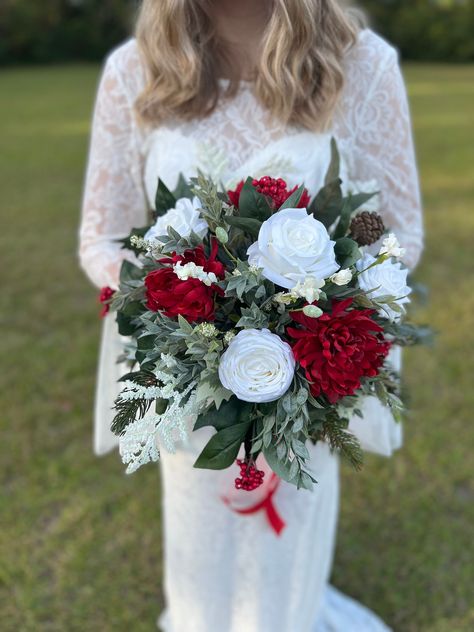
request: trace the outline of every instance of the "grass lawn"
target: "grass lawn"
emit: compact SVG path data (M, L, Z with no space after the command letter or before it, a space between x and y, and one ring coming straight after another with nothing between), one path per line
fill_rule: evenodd
M91 453L91 414L99 329L95 291L79 272L76 257L78 216L92 100L97 78L97 67L79 67L7 70L0 75L0 177L2 288L2 335L0 343L4 356L0 378L2 434L0 568L0 626L3 632L151 631L162 603L159 483L157 468L150 466L127 478L116 454L98 460ZM458 632L474 630L473 575L469 562L474 514L472 475L474 390L472 386L474 337L472 321L474 310L472 239L474 232L474 184L471 173L474 162L474 67L408 66L406 72L412 104L426 210L427 250L416 276L431 287L430 304L418 308L417 320L430 320L439 332L435 347L409 351L405 357L405 383L411 393L411 412L406 421L406 446L392 461L369 456L364 471L357 476L345 468L339 538L333 580L336 586L372 607L399 632Z

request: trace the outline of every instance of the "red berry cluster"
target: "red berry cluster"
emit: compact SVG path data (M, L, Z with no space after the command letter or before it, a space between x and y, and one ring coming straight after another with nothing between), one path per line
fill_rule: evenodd
M263 483L264 471L257 469L252 461L248 461L239 459L236 462L240 469L241 478L235 478L235 485L236 489L242 489L246 491L252 491L259 487Z
M268 176L264 176L258 180L256 178L251 182L258 192L271 198L274 204L274 208L278 209L298 187L296 186L289 190L288 190L286 181L281 178L276 179ZM297 206L299 208L306 208L310 202L310 196L305 188Z
M279 208L285 201L289 195L286 182L281 178L276 179L269 176L265 176L257 180L256 178L251 182L258 192L271 198L275 204L275 208Z
M103 305L102 309L100 313L101 317L103 317L109 312L110 308L109 303L115 293L113 289L107 286L101 289L99 296L99 302Z

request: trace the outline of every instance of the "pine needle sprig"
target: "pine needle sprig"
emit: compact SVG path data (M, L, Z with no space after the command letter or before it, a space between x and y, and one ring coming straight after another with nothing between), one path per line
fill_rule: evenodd
M143 418L150 408L154 400L142 398L128 400L122 398L119 394L114 403L114 408L116 412L111 427L112 432L117 435L123 435L127 426L138 418ZM159 385L159 381L152 371L144 370L140 370L127 373L120 378L120 382L130 381L142 387L151 387Z
M338 451L344 459L350 463L356 470L360 470L363 465L363 452L358 441L355 436L348 432L341 424L341 423L333 419L324 422L321 429L319 439L326 440L332 449Z
M123 435L127 426L132 423L138 418L143 418L150 408L154 400L142 399L123 400L119 395L115 401L114 408L117 411L111 425L112 432L117 435Z

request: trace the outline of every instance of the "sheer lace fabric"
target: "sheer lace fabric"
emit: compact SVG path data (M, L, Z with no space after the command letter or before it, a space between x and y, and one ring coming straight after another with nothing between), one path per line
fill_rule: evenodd
M206 119L189 122L171 121L154 129L138 125L132 107L145 79L136 44L132 39L109 56L102 75L96 103L80 233L80 261L94 285L117 287L120 264L127 254L115 240L124 237L132 227L144 225L152 204L158 176L172 189L181 171L188 178L200 169L230 188L243 177L270 174L283 177L292 185L304 182L312 194L321 186L329 158L329 139L336 137L342 156L343 175L355 189L369 183L380 191L379 207L385 221L406 249L405 264L414 268L422 250L423 232L418 182L405 88L394 49L367 29L346 58L346 84L331 129L325 134L285 126L271 119L254 97L251 84L243 82L235 98L223 98L215 112ZM279 539L269 530L262 515L241 517L230 511L218 497L224 474L193 469L192 464L208 436L200 430L175 454L162 454L167 610L160 621L166 632L270 632L382 631L388 629L372 613L328 587L337 517L338 489L338 459L322 444L312 449L312 461L319 483L313 494L282 484L275 499L288 525ZM111 406L117 390L115 358L119 339L110 316L104 322L97 388L95 450L102 454L117 443L108 429L112 416ZM386 410L368 398L363 421L354 419L350 426L367 450L389 455L401 444L401 431ZM398 349L393 355L394 364L401 362Z

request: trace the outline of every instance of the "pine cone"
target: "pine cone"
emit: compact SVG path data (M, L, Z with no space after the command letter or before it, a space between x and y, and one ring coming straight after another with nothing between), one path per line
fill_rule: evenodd
M365 246L373 244L382 236L385 231L385 227L382 220L381 216L375 212L363 211L353 218L350 225L350 237L356 241L361 246Z

